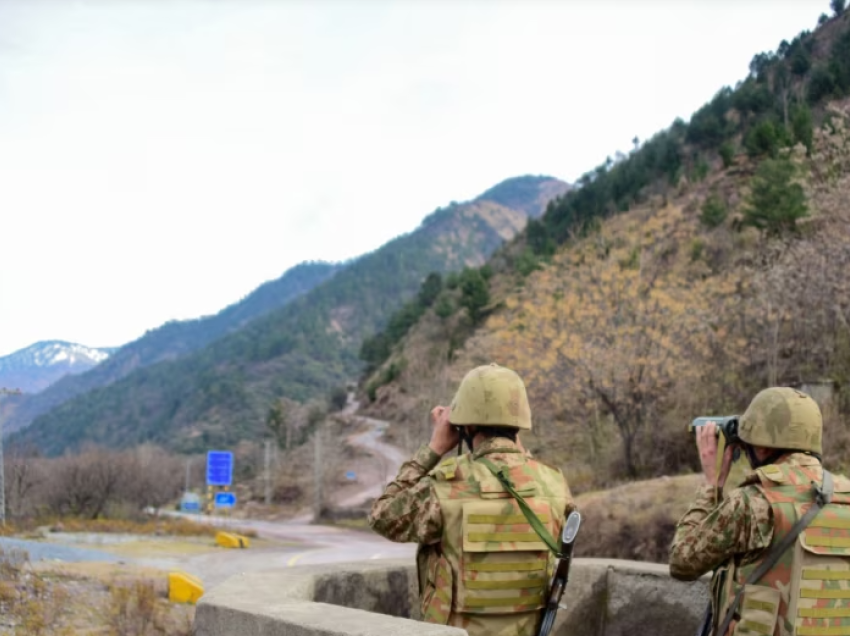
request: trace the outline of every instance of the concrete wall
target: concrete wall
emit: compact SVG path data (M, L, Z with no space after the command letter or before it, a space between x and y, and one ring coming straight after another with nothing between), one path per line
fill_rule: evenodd
M395 635L414 636L463 636L466 631L416 622L419 617L415 566L407 561L371 561L358 563L313 566L239 575L208 592L199 602L195 622L197 636L323 636L350 634L361 636ZM576 559L573 563L569 585L563 601L568 609L560 611L553 633L558 636L623 636L627 635L679 636L695 632L707 602L707 578L688 584L669 578L666 566L626 561L594 559Z

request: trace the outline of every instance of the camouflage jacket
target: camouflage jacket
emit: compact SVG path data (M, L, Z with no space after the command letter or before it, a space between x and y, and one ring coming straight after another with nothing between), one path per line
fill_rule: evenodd
M449 457L444 462L426 445L419 449L411 460L403 464L396 479L388 485L383 495L374 503L369 520L374 531L394 541L419 543L417 562L422 618L428 622L452 625L465 629L470 636L534 636L540 615L538 599L532 599L526 584L516 594L529 596L527 604L519 603L511 611L500 602L497 610L484 608L486 598L477 599L472 611L463 604L472 605L467 578L462 579L467 585L460 585L459 552L464 501L473 496L477 499L479 486L495 480L478 461L474 463L483 471L476 479L470 472L470 462ZM473 460L486 456L492 463L513 469L511 479L519 491L523 490L522 468L528 461L518 450L516 444L505 438L493 438L482 443L471 456ZM564 482L548 486L539 481L547 496L555 493L556 508L564 507L566 514L574 508L567 486ZM528 553L545 565L549 550L540 542L538 553ZM539 467L541 477L563 480L560 472ZM512 589L499 587L497 591L473 592L485 595L513 595ZM548 499L541 495L541 501L529 500L530 506L546 507ZM549 513L551 533L556 534L562 520L557 523ZM487 572L486 576L505 576L500 572ZM517 523L509 528L515 530L526 524ZM453 526L459 531L457 537L449 531ZM530 579L536 573L522 571ZM511 584L518 577L511 573ZM485 552L475 556L486 559Z
M388 485L381 497L374 502L369 517L369 522L374 531L392 541L399 542L414 542L426 545L438 543L441 539L443 531L443 521L439 501L428 473L440 463L441 459L427 444L419 448L411 459L402 465L395 480ZM516 458L516 452L501 454L496 450L501 446L516 450L516 444L505 438L493 438L485 441L472 455L477 458L486 452L491 460L500 464L509 463ZM565 515L575 508L571 502L567 507Z
M715 570L732 559L737 559L740 566L755 560L763 550L770 546L773 538L774 522L770 504L754 483L747 483L741 487L732 490L715 506L714 487L707 485L701 487L689 509L678 523L670 553L670 572L673 577L683 580L693 580L710 571ZM814 459L810 456L800 453L793 453L784 456L774 463L786 463L794 465L809 465Z

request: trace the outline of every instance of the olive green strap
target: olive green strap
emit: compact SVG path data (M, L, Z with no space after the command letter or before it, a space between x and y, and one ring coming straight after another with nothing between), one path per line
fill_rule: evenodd
M530 508L521 495L518 494L506 473L505 467L498 468L490 461L484 457L480 457L476 460L481 462L499 481L502 485L512 496L516 501L519 506L521 511L532 528L542 541L547 545L551 552L557 556L561 553L555 540L536 515Z

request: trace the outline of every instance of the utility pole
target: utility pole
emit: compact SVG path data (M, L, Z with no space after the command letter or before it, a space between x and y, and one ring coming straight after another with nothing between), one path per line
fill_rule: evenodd
M6 526L6 513L5 490L5 471L3 459L4 459L3 436L2 419L0 419L0 524ZM13 394L18 395L22 393L19 389L12 390L0 387L0 396Z
M271 504L271 473L270 469L271 459L271 440L267 439L264 446L264 458L265 494L264 499L267 506Z
M323 477L322 454L322 429L321 424L317 424L314 434L314 492L315 496L314 501L314 520L318 521L322 512L322 487Z
M190 490L190 478L191 462L191 458L187 457L186 462L185 482L184 493L188 493Z

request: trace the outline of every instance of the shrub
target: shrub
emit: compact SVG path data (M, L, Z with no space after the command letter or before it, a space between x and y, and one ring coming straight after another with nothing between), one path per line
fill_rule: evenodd
M701 223L708 228L714 228L720 226L726 219L728 214L728 210L725 204L717 194L713 193L707 197L702 206L701 213L699 218Z
M691 243L690 252L690 260L693 262L700 260L704 252L705 244L703 240L695 237Z
M808 215L805 194L801 185L795 181L797 169L788 159L768 159L760 164L751 183L751 191L744 209L743 225L755 227L773 236L797 231L796 221Z
M719 149L719 153L723 163L724 168L728 168L733 165L734 161L735 151L733 145L727 141L722 144Z

